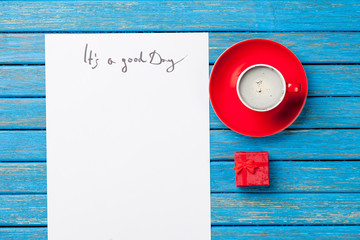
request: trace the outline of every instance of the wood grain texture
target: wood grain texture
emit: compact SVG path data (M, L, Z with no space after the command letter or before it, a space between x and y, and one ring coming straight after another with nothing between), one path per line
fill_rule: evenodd
M212 224L217 225L230 225L275 224L360 224L360 194L355 193L349 194L334 194L330 193L318 194L306 193L308 194L290 193L275 194L263 193L244 193L222 194L212 194L211 198L212 214Z
M305 65L304 67L307 75L309 88L308 93L309 96L360 96L360 65ZM25 96L40 97L45 97L45 66L0 66L0 97L23 97ZM210 72L212 68L210 65Z
M212 225L239 225L243 224L247 225L268 224L360 224L360 194L339 194L327 193L321 194L281 193L277 194L259 193L230 193L228 194L212 194L211 198L212 210ZM46 195L0 195L0 226L24 226L45 225L47 221L46 212Z
M255 38L261 38L274 40L286 46L295 53L302 63L360 63L360 33L356 32L303 32L299 33L277 32L256 32L244 33L214 32L209 34L209 59L210 63L214 63L217 59L226 49L240 41ZM0 52L3 52L0 56L0 63L7 64L45 64L44 33L30 33L28 34L0 34Z
M0 235L2 240L47 240L47 228L45 227L38 227L24 228L20 227L14 228L10 228L4 227L6 228L0 228Z
M318 160L347 159L360 160L360 130L347 129L335 130L330 130L287 130L268 137L258 138L244 136L228 130L219 130L211 131L210 136L211 159L216 160L233 159L233 155L235 151L268 151L270 160L281 160L285 159L294 160Z
M360 192L360 181L358 177L360 174L360 162L354 161L350 161L346 162L342 161L270 161L270 179L271 185L267 187L255 187L239 188L235 186L235 176L233 168L234 162L211 162L211 191L214 192L308 192L337 192L341 193L352 192ZM46 163L0 163L0 194L17 194L46 193Z
M0 99L0 129L44 129L46 125L45 120L46 120L45 105L45 99L31 98L19 98L21 99L13 98L8 99Z
M26 226L47 225L46 195L0 195L0 226Z
M323 239L332 240L344 239L345 240L354 240L360 238L360 228L356 226L280 226L272 227L274 226L264 227L251 226L239 227L240 226L232 227L224 227L214 226L212 229L212 240L251 240L255 239L284 240L292 240L296 239L311 240L315 239L319 240ZM26 228L19 227L15 228L0 228L0 235L2 240L47 240L47 228L43 227L39 228Z
M211 162L211 191L214 192L297 192L345 192L360 192L360 180L358 176L360 176L360 162L356 161L275 161L269 161L270 186L256 187L245 187L247 188L236 187L235 182L234 161L224 162Z
M45 131L0 131L0 161L45 161L46 157L46 138Z
M232 159L235 151L270 151L270 159L275 160L356 160L360 158L360 129L325 129L323 130L286 130L278 134L269 137L257 138L247 137L228 130L215 130L211 131L210 136L211 160L225 160ZM0 161L45 161L46 157L45 131L25 131L27 130L15 131L0 131Z
M46 185L46 163L0 163L0 194L20 194L43 193L47 193Z
M358 65L353 66L349 65L309 65L304 67L308 82L308 95L311 96L360 96L360 66Z
M360 161L337 161L342 160L360 160L360 128L360 104L360 78L360 56L360 3L355 0L343 0L335 2L302 0L296 1L160 1L145 1L24 1L12 2L0 1L0 104L0 145L0 239L8 240L27 239L47 239L46 200L46 163L26 161L46 161L46 132L33 129L45 129L45 99L29 99L25 97L45 97L44 44L44 34L60 32L68 33L121 32L143 32L210 31L209 52L211 65L230 46L240 41L251 38L264 38L278 41L292 50L305 65L309 86L309 96L317 96L308 99L305 109L300 117L291 127L298 130L287 130L274 136L263 138L248 138L230 131L216 130L211 131L211 181L212 197L212 240L256 239L360 239L360 183L358 179L360 171ZM231 160L235 150L266 150L270 152L270 159L287 161L270 161L270 187L250 188L235 188ZM260 224L268 225L295 224L357 224L357 226L255 226ZM211 128L216 129L226 128L211 111ZM315 130L303 128L333 128ZM33 64L43 66L15 66ZM17 96L24 99L9 99ZM255 225L251 226L237 226L233 225ZM323 96L338 96L333 98Z
M360 239L360 228L357 226L265 226L240 226L242 227L237 226L227 227L214 226L212 229L212 240L252 240L256 239L283 240L299 240L297 239L306 240L337 240L341 239L348 240L353 240Z
M1 34L0 37L0 50L1 54L0 63L10 63L14 64L29 63L38 63L39 59L43 59L42 61L43 63L45 58L44 51L45 46L44 41L44 34Z
M45 66L0 66L0 97L25 97L29 96L34 97L40 97L45 96Z
M289 127L293 129L316 128L360 128L360 100L356 97L340 97L334 98L320 97L318 98L308 98L304 109L299 118ZM0 99L0 129L45 129L46 127L45 99L29 98L23 98L17 99L11 98L9 99ZM211 129L228 129L218 118L210 106L210 125Z
M360 50L360 33L348 32L343 33L339 32L334 33L320 32L312 32L290 33L285 32L277 33L259 33L253 32L249 33L210 33L209 50L210 63L215 62L220 55L222 53L231 46L241 41L256 38L261 38L273 40L282 44L290 49L299 59L303 63L356 63L360 62L360 56L358 55Z
M20 2L0 2L0 31L130 31L137 30L160 31L184 31L229 30L234 31L259 30L263 31L286 30L359 30L360 26L359 13L360 7L355 0L349 1L344 0L331 3L320 1L303 0L299 1L268 1L259 3L255 1L170 1L112 1L100 2L96 1L76 2L51 1L33 2L24 1Z

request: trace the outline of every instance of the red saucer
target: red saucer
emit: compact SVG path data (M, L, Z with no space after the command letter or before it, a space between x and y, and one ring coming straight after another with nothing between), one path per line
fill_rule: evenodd
M224 52L218 59L213 68L210 79L210 97L213 108L220 120L228 127L234 131L244 135L258 137L266 136L278 133L292 124L299 115L303 108L306 100L308 87L305 72L301 63L295 55L286 47L274 41L263 39L252 39L235 44ZM287 92L282 102L275 108L266 112L257 112L246 107L240 100L237 94L236 87L238 78L242 72L249 67L256 64L266 64L274 67L279 70L284 77L287 83L301 83L301 91L298 93Z

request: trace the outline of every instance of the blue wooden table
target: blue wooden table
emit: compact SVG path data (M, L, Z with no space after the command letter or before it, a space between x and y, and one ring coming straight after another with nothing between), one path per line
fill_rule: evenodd
M267 1L109 1L105 2L85 1L78 2L66 1L0 1L0 239L47 239L46 182L46 152L44 46L44 33L51 33L184 32L193 31L210 32L210 69L223 51L237 42L251 38L263 38L275 40L290 48L303 63L309 81L309 96L301 116L290 128L276 135L263 138L254 138L242 136L231 131L222 124L211 109L211 167L212 239L219 240L242 239L360 239L360 3L356 1L320 1L308 0L286 1ZM270 151L270 187L240 189L234 186L233 153L239 150Z

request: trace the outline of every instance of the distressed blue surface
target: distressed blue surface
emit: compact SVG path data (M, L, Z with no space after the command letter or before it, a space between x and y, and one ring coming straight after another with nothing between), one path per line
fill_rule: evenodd
M0 1L0 236L0 240L47 239L46 194L46 138L45 109L44 33L76 33L149 32L209 31L210 70L218 57L224 50L239 41L251 38L265 38L280 42L293 51L304 65L309 85L309 96L303 112L290 129L266 138L254 138L242 136L227 129L210 108L211 147L212 240L267 239L360 239L360 48L360 4L354 0L332 2L303 0L291 1L276 0L256 1L151 1L17 1ZM234 183L233 162L233 152L240 150L259 150L270 151L270 186L257 188L236 188Z
M0 7L0 31L18 32L23 31L140 31L233 31L239 30L246 31L320 31L359 30L360 26L360 7L357 0L344 0L333 3L309 0L287 1L224 1L220 0L210 1L151 1L78 1L45 1L31 2L25 1L14 4L10 2L1 2Z
M209 55L210 63L213 64L222 52L232 45L240 41L252 38L262 38L276 41L286 46L296 54L302 63L307 64L352 63L356 63L360 61L360 32L309 32L304 32L219 32L209 32ZM5 54L0 55L0 63L35 64L45 64L44 41L44 33L11 34L13 33L0 34L0 51ZM76 33L89 33L86 31L79 31ZM105 34L110 31L106 31Z

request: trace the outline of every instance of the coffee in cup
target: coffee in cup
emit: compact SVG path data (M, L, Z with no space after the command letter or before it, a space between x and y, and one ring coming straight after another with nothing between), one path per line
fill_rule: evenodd
M238 79L236 88L238 96L243 104L250 109L255 111L262 112L269 111L277 107L283 100L285 96L286 92L301 92L301 85L297 83L286 83L286 82L282 74L275 68L269 65L263 64L257 64L249 67L243 71L240 75Z

